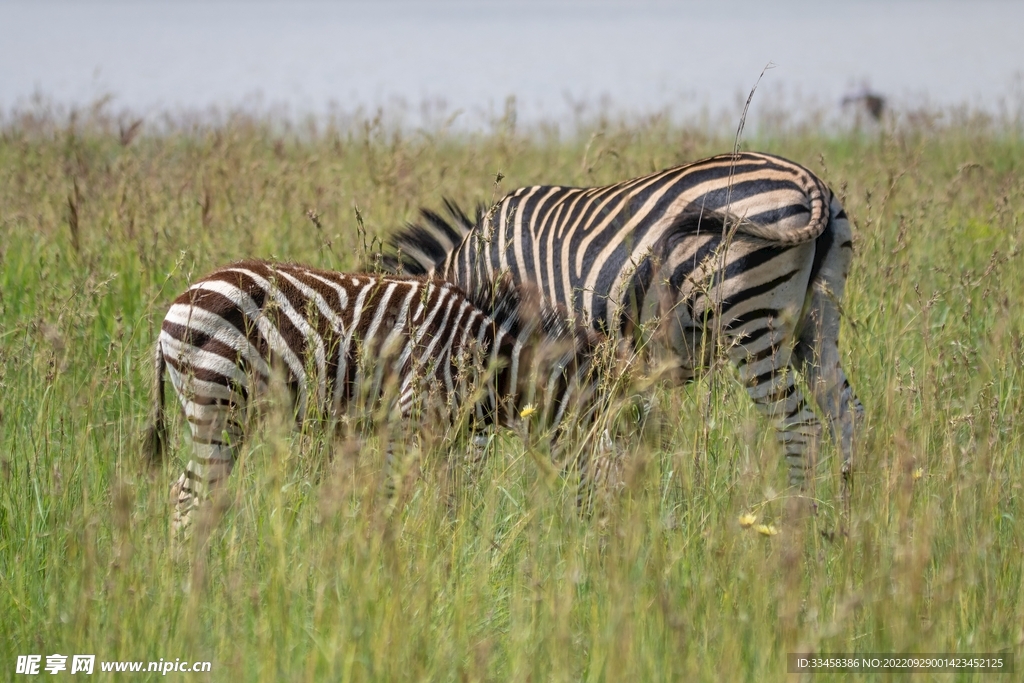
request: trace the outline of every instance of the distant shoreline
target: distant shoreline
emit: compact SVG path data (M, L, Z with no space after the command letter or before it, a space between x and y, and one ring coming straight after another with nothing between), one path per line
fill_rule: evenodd
M798 0L781 0L768 6L752 0L708 4L608 1L596 5L562 0L541 5L532 1L387 3L177 3L155 0L144 3L0 3L0 24L6 28L0 51L0 112L29 106L35 92L64 107L84 107L110 94L113 106L147 117L194 112L243 110L299 122L308 116L374 116L378 109L411 128L435 129L448 123L458 129L480 131L506 116L506 99L514 94L517 125L566 125L601 116L643 118L662 114L677 122L736 120L757 75L770 63L751 110L751 122L785 111L797 124L821 115L833 116L843 98L866 88L882 94L897 111L959 107L998 116L1024 108L1024 45L1017 34L1024 23L1024 3L988 2L809 3Z

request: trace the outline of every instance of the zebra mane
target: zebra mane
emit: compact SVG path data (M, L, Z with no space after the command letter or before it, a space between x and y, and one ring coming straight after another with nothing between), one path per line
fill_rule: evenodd
M393 253L382 254L381 263L385 271L394 273L401 272L412 275L425 275L440 265L449 254L453 252L474 227L480 223L484 215L484 205L477 205L474 220L451 199L445 198L443 202L449 219L427 208L420 208L420 222L407 224L403 229L388 238L386 243Z

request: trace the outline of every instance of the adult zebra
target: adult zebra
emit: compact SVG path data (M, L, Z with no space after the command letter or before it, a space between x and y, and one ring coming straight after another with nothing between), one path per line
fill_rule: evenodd
M155 350L156 373L153 414L146 444L154 461L162 456L165 440L164 377L168 374L191 430L195 456L173 486L175 529L188 526L193 511L216 485L229 475L244 435L248 407L256 407L271 387L273 368L279 368L292 397L297 421L315 414L332 420L358 406L367 414L408 419L417 408L450 423L466 396L473 396L476 420L512 426L527 414L544 429L556 429L569 410L589 415L596 389L590 369L601 340L589 327L568 325L563 314L529 311L531 294L504 281L476 288L472 299L451 283L412 277L343 274L291 264L245 261L219 269L196 282L174 301L164 319Z
M531 186L514 190L473 222L451 202L446 202L454 224L432 211L422 210L423 223L409 226L389 240L398 253L385 258L387 266L416 274L439 276L470 289L507 271L519 282L536 283L547 301L575 312L599 330L631 338L639 347L656 320L688 381L708 362L710 349L721 348L735 364L759 412L774 420L793 484L803 484L809 464L815 460L821 425L788 369L800 369L842 450L844 483L851 467L855 421L863 411L841 367L838 344L841 299L852 258L852 228L842 207L827 186L806 168L779 157L760 153L725 154L604 187Z

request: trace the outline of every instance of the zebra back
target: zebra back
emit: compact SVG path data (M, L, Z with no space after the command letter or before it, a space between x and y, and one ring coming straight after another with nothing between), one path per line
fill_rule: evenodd
M449 197L443 200L449 219L427 208L420 210L420 222L409 224L387 239L393 252L382 256L385 267L395 272L444 277L461 266L452 260L472 232L493 232L495 216L500 223L503 207L511 206L521 214L510 218L520 225L532 220L535 228L544 221L560 226L558 239L572 238L572 223L591 234L605 226L628 226L638 237L650 231L653 223L660 223L652 242L694 225L691 216L715 213L730 217L729 227L734 233L781 245L794 245L818 239L828 224L831 192L814 174L787 159L759 153L722 154L609 186L593 187L532 186L515 189L488 211L478 205L474 220ZM521 211L540 210L547 204L548 217L523 216ZM571 205L565 216L549 215L558 204ZM500 249L511 243L503 239ZM653 200L661 206L647 206ZM523 208L527 202L537 206ZM806 220L793 221L806 215Z

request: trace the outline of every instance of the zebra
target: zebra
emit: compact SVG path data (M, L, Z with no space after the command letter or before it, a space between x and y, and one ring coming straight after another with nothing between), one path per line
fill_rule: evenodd
M806 476L816 460L822 425L789 370L800 370L842 453L844 500L852 466L853 438L863 410L841 366L838 343L841 302L853 255L853 230L844 208L825 183L801 165L770 154L748 152L719 155L604 187L529 186L516 189L472 220L450 200L445 200L450 219L428 209L421 210L422 222L408 225L388 239L392 252L382 256L385 269L446 279L468 288L508 272L517 282L535 282L546 302L562 307L600 331L632 342L638 350L652 347L649 329L658 328L683 381L690 381L712 358L708 351L719 347L734 364L758 411L773 421L787 461L790 485L806 487Z
M441 411L452 423L464 401L471 400L472 420L481 424L520 425L526 416L557 439L567 414L585 415L596 403L591 367L603 339L585 326L571 326L555 311L526 312L537 299L525 288L513 286L509 280L479 287L469 297L453 283L419 277L339 273L298 265L249 260L222 267L194 283L169 306L156 342L153 413L144 444L154 463L162 459L166 441L164 377L168 376L190 427L195 456L171 487L174 530L187 529L194 511L230 473L246 431L248 408L259 408L259 399L268 395L277 372L286 382L298 424L318 416L336 421L358 405L388 417L409 419L429 391L438 395ZM581 487L586 462L581 462Z

